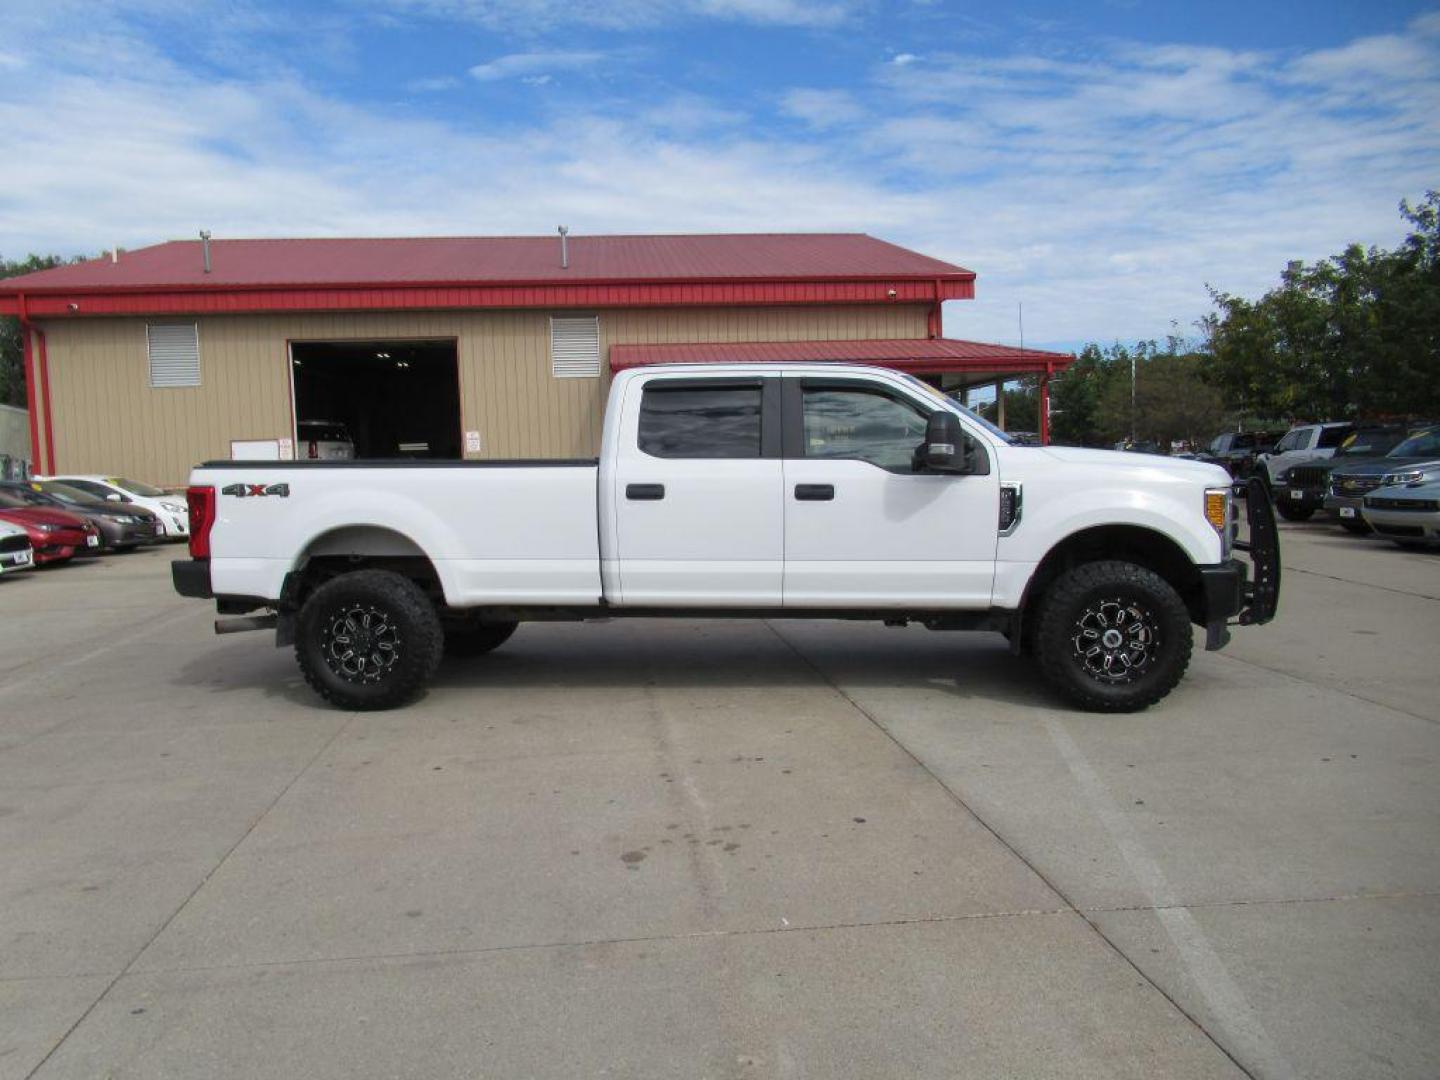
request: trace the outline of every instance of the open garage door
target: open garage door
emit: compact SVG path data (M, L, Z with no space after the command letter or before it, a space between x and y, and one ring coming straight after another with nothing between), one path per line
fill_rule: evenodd
M315 456L335 456L324 452L346 436L354 443L354 458L406 458L459 459L462 451L456 341L292 341L291 360L296 422L296 456L304 460L316 446ZM312 436L322 430L327 438L321 445Z

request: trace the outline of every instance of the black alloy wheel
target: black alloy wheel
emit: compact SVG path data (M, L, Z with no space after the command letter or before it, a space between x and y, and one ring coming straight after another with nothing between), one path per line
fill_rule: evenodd
M1091 711L1124 712L1141 710L1165 697L1182 678L1190 659L1193 637L1188 609L1176 590L1155 572L1135 564L1118 561L1100 561L1071 568L1052 581L1038 602L1036 649L1046 680L1074 704Z
M443 634L434 606L418 584L394 572L361 569L324 582L304 601L296 621L296 658L307 681L323 699L343 708L358 710L386 709L405 703L417 695L436 669L442 654Z

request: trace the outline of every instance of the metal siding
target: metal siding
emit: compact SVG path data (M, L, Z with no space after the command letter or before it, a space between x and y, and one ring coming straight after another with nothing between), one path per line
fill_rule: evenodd
M199 316L201 386L169 389L150 388L144 318L46 320L58 470L121 473L162 485L182 485L195 461L228 456L230 440L292 436L287 342L294 340L394 338L456 338L463 429L481 431L483 458L591 456L598 451L609 381L609 347L616 343L783 341L924 337L927 307L897 304L814 308L778 307L612 309L600 311L601 377L557 380L550 374L549 315L583 313L560 310L352 312Z

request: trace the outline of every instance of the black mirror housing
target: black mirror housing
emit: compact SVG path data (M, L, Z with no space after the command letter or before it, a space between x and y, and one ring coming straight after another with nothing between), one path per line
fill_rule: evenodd
M917 451L917 463L923 471L949 473L966 473L971 471L971 448L958 417L953 413L941 410L933 414L928 418L925 441Z

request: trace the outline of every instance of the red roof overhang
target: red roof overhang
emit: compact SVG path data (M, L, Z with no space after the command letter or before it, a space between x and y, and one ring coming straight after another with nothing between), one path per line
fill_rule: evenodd
M631 280L538 283L486 283L440 282L379 286L360 283L319 288L276 286L265 287L201 286L113 289L29 289L0 295L0 314L19 315L23 294L25 313L32 319L85 316L261 313L265 312L504 308L604 308L926 303L942 300L974 298L974 275L967 279L830 279L653 281Z
M944 338L744 343L618 344L611 346L609 360L611 371L667 363L841 362L885 367L918 374L951 374L1011 377L1026 374L1059 374L1076 359L1071 354Z

